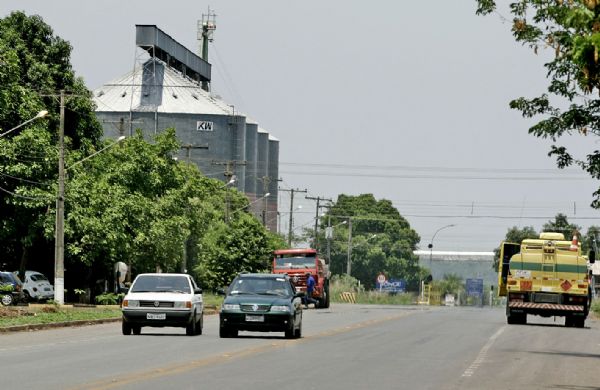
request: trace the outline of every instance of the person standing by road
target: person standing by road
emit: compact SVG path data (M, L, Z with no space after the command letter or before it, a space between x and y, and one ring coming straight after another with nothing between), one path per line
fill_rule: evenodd
M306 275L306 289L305 304L305 308L308 308L309 303L313 303L315 308L317 307L317 300L315 300L312 296L315 286L315 280L313 276L308 272L304 275Z

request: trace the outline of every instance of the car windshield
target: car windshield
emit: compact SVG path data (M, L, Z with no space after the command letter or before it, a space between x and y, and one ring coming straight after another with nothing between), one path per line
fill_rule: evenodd
M256 278L245 277L234 280L229 289L229 295L253 294L254 295L273 295L285 297L291 296L292 292L290 284L283 278Z
M130 291L133 292L167 292L190 293L191 291L188 280L185 276L171 276L149 275L140 275L135 281Z
M275 269L296 269L315 268L315 255L310 255L279 255L275 260Z

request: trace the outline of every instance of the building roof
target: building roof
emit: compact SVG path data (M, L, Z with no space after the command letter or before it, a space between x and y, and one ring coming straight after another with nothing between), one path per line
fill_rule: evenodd
M231 106L219 98L203 90L200 85L186 78L179 72L165 65L162 61L155 59L150 59L142 66L100 87L93 91L94 99L97 106L97 112L127 112L131 110L137 112L148 112L194 114L230 115L234 112ZM241 115L237 111L235 115Z

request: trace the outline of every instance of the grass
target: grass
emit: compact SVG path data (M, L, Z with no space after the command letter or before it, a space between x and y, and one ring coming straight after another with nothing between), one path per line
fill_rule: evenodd
M346 275L335 275L330 284L330 296L331 302L340 303L344 303L340 296L342 292L351 292L355 293L356 303L363 304L401 305L408 305L416 302L416 296L410 293L396 294L380 293L377 291L365 291L363 287L359 285L357 280Z
M600 318L600 300L597 299L592 303L591 310L595 315L598 318Z
M120 307L115 305L105 306L101 305L86 307L58 306L51 304L45 305L16 306L4 307L0 307L0 328L12 326L27 325L33 325L77 321L108 319L121 317L121 311ZM206 309L215 309L219 308L223 300L223 296L206 293L203 294L204 304Z
M69 306L59 307L52 305L37 305L35 306L30 306L4 307L0 308L0 328L5 327L21 325L32 325L76 321L118 318L122 315L119 306L103 306L80 308L74 308Z

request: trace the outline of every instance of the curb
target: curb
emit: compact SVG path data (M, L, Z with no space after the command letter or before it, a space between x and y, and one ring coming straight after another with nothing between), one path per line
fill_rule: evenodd
M60 322L40 324L34 324L20 325L4 327L0 327L0 333L4 333L24 331L31 331L67 327L78 327L92 325L96 325L105 323L120 322L123 320L120 316L115 318L109 318L93 320L79 320ZM205 310L203 315L214 315L220 312L217 310Z

